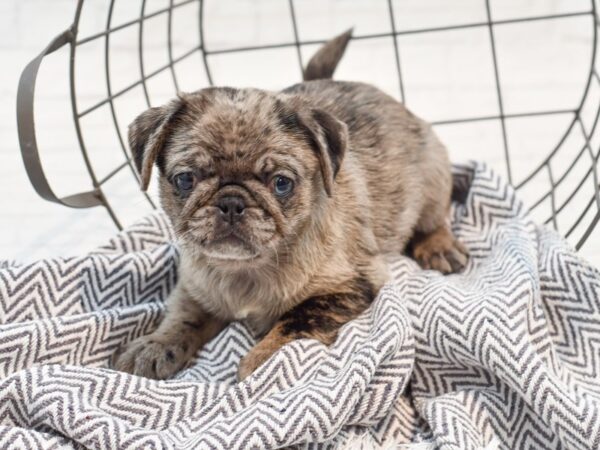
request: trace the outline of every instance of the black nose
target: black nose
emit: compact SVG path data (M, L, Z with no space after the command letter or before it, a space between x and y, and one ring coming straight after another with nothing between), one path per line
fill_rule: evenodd
M220 210L223 219L232 224L242 216L244 212L245 208L245 203L242 197L238 196L225 196L218 200L217 206Z

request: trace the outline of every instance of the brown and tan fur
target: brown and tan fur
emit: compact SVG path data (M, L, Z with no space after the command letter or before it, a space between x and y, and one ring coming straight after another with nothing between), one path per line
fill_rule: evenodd
M130 127L130 145L145 189L154 163L159 167L161 204L174 225L181 250L180 281L169 299L167 314L156 331L131 343L116 359L117 369L155 378L166 378L174 374L207 342L232 320L244 320L263 338L241 361L239 375L243 380L283 345L298 338L314 338L328 345L334 341L341 326L365 311L387 278L385 255L403 253L411 237L413 254L422 266L447 273L461 269L467 260L464 248L455 240L446 222L451 192L451 174L446 150L426 123L409 112L404 106L374 87L362 83L334 82L330 78L350 37L349 31L329 42L313 57L305 72L306 81L278 93L249 89L211 88L180 96L165 106L145 111ZM274 182L281 175L293 180L293 191L284 197L275 193ZM185 192L175 186L174 175L193 172L193 189Z

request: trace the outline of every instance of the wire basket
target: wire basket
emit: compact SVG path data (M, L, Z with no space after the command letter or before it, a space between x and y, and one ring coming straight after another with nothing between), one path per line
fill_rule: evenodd
M73 24L56 38L23 70L18 91L18 130L24 162L33 187L44 199L74 208L104 207L118 228L157 204L153 196L141 192L127 148L126 127L144 109L164 103L178 91L192 91L213 84L276 89L300 81L303 65L321 42L354 25L354 36L335 78L369 81L398 98L419 115L433 123L453 157L467 140L473 150L469 156L488 161L521 191L535 217L564 234L578 249L585 243L600 218L600 194L598 172L600 133L597 128L600 111L600 79L597 66L597 18L595 1L541 2L553 6L550 12L533 0L526 12L513 13L514 1L460 0L456 2L399 0L342 1L338 0L268 1L137 0L78 0ZM77 194L58 196L48 180L38 152L34 122L35 87L42 60L63 47L68 51L68 88L74 133L87 188ZM578 30L577 46L580 57L555 55L555 43L546 34L547 27L560 28L563 24ZM569 85L555 79L552 67L539 67L549 61L575 77ZM547 86L550 94L527 100L527 83ZM527 61L514 61L514 46L529 46ZM404 9L417 10L418 20L406 23ZM569 90L569 95L554 96L550 91ZM442 79L443 89L436 87L435 78ZM545 130L531 134L533 128Z

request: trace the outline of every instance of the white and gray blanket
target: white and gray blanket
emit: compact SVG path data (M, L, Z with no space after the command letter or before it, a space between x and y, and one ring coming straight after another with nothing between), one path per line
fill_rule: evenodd
M178 255L167 220L160 214L151 215L94 252L80 257L51 259L25 265L7 262L0 264L0 448L168 449L173 448L263 449L295 446L299 448L506 449L600 449L600 273L579 258L557 234L534 225L512 189L484 165L473 164L455 169L455 181L465 189L463 201L452 205L453 228L472 255L465 273L448 276L420 269L410 258L399 256L391 262L394 278L362 316L344 327L336 343L329 348L313 340L300 340L286 346L244 383L236 382L236 365L254 341L244 324L234 323L201 351L193 364L170 381L155 381L109 370L109 361L120 345L155 328L164 309L164 300L176 282Z

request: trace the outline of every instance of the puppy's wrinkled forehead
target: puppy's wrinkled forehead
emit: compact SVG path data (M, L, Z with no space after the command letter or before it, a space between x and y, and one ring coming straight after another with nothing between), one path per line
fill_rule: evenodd
M169 153L165 155L163 168L168 174L180 166L192 165L230 172L246 171L257 164L270 164L272 157L287 157L290 164L295 151L301 151L295 147L299 139L296 113L291 107L273 95L263 91L252 89L210 88L185 97L179 113L178 124L174 130L169 143Z
M234 177L243 171L246 175L260 171L267 175L259 160L267 155L272 159L279 158L278 167L288 169L303 178L302 168L312 173L319 166L325 192L332 195L334 181L346 151L348 134L346 125L324 110L310 107L300 96L271 93L255 89L207 88L192 94L183 94L165 105L148 109L137 117L129 126L128 138L133 159L140 176L140 183L143 190L148 188L153 164L157 164L163 176L171 177L181 169L194 169L200 176L203 169L209 170L213 175L221 175L224 170Z

